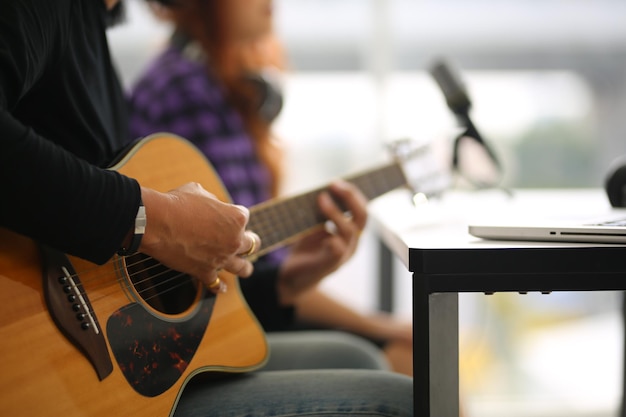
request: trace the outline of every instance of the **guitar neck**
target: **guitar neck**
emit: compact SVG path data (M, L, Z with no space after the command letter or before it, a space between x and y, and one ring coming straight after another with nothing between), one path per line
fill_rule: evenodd
M278 199L256 205L250 209L250 219L248 228L258 234L263 242L259 254L262 255L276 248L289 243L299 236L311 231L325 223L326 217L319 211L317 200L319 194L326 189L323 187L285 199ZM365 196L369 201L383 194L406 184L406 179L399 163L394 163L379 168L370 170L354 176L345 178L345 180L355 185Z

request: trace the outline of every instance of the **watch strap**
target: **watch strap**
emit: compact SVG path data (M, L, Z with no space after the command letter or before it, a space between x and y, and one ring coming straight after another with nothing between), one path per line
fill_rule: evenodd
M123 247L118 250L117 254L121 256L128 256L133 254L137 252L141 243L144 234L147 221L146 216L145 207L140 198L140 203L135 220L134 231L130 244L128 248Z

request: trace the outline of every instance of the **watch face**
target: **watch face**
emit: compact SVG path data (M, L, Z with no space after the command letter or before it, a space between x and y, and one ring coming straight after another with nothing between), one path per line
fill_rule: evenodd
M147 224L146 217L145 206L140 204L135 221L135 228L134 233L143 235L145 232L146 222Z

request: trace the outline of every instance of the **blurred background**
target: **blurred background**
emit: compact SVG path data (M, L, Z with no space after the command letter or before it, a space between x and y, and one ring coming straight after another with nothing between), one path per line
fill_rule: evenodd
M426 143L449 145L460 131L428 69L436 59L443 58L459 70L473 104L471 114L474 122L499 155L505 168L505 185L515 188L601 187L610 162L626 153L626 2L620 0L340 0L275 0L276 28L287 49L290 68L284 79L285 107L275 127L287 150L288 178L284 193L303 191L372 166L387 157L385 144L403 137ZM583 293L460 295L460 380L467 417L512 416L615 416L621 400L623 341L620 292ZM109 31L112 51L124 83L129 86L167 39L170 28L154 20L142 0L128 0L129 15L126 23ZM367 229L356 257L342 270L323 283L328 290L365 312L378 308L379 246L374 232ZM411 318L411 276L399 261L394 267L394 314Z

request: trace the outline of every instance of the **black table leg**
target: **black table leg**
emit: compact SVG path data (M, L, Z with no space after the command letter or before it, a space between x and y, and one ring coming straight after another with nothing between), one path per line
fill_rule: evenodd
M414 356L413 360L414 372L414 403L416 416L430 417L459 417L459 396L458 297L458 293L429 293L428 286L428 281L426 277L414 273L413 280L413 334Z

